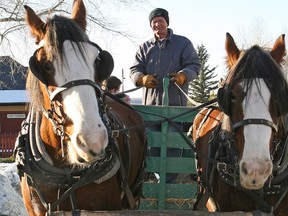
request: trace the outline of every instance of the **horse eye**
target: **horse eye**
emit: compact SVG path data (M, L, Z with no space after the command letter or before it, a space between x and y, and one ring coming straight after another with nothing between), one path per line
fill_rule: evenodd
M43 69L45 72L46 73L50 75L54 74L53 73L53 64L52 66L51 62L47 61L48 62L43 63Z

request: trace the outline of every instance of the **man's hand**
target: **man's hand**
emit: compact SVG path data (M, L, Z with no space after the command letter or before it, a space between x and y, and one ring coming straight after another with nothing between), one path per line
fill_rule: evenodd
M156 88L159 82L156 78L157 77L156 73L155 75L144 75L138 78L140 79L137 80L137 84L141 86L145 86L147 88Z
M170 73L169 76L171 78L170 81L175 82L180 86L182 86L186 83L187 79L185 74L183 72L180 72L176 73Z

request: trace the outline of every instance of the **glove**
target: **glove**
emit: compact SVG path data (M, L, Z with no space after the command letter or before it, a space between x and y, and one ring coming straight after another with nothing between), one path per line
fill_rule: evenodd
M185 74L183 72L180 72L176 73L170 73L169 76L171 78L170 81L175 82L180 86L182 86L186 83L187 79Z
M137 79L137 84L141 86L145 86L147 88L156 88L159 82L156 78L158 76L155 74L153 75L146 75L140 76L138 80Z

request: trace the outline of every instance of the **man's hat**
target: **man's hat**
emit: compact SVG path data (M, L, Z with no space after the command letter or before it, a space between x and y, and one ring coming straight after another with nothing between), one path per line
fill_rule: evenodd
M168 26L169 24L169 18L168 11L164 10L166 9L158 8L154 8L156 9L152 10L149 16L150 26L151 24L151 20L155 17L160 16L164 18L166 21Z

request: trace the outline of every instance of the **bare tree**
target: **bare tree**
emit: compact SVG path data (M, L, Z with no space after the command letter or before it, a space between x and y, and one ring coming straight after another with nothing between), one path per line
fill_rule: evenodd
M28 59L29 54L34 43L28 35L30 34L25 22L24 5L28 5L44 20L49 16L56 14L60 14L66 16L70 16L71 8L74 0L49 0L45 1L29 0L0 0L0 56L4 55L8 55L15 59L23 58L26 55ZM112 37L124 37L133 42L134 35L125 29L122 28L121 24L111 13L110 8L130 7L135 8L139 7L140 5L148 2L148 0L111 0L107 1L103 0L85 0L85 4L87 12L87 32L94 35L98 33L109 35ZM26 58L24 62L28 62Z
M256 19L252 22L250 27L246 29L239 29L239 35L241 35L240 40L239 46L243 46L242 47L244 50L252 45L257 44L262 47L269 49L271 48L276 38L273 38L271 32L268 32L266 28L265 27L265 23L259 18L254 18ZM288 56L286 55L283 60L284 60L281 64L281 66L286 77L288 80ZM278 36L282 35L280 31ZM287 35L286 37L286 42L287 40Z

